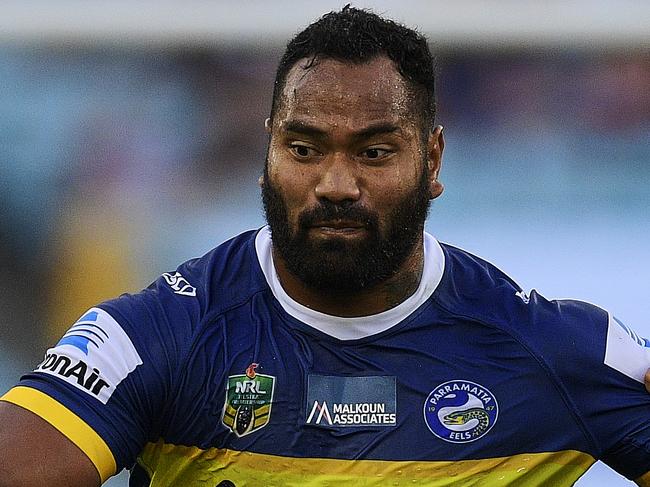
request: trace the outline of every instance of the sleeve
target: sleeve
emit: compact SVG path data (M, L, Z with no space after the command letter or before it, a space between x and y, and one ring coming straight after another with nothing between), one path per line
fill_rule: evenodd
M576 417L582 422L586 434L594 444L598 458L628 479L640 481L650 470L650 396L644 388L643 379L646 370L650 368L650 342L638 336L633 330L609 313L588 303L576 301L546 301L535 294L535 301L545 301L544 310L534 317L537 343L542 349L542 356L556 376Z
M196 289L184 279L178 286L180 274L170 283L169 277L176 274L167 274L141 293L134 295L125 295L91 309L75 322L55 346L47 350L45 357L32 373L22 377L18 385L0 399L20 406L37 414L55 427L80 448L95 465L103 481L132 464L147 442L157 440L163 431L166 412L182 358L189 348L188 339L199 308L196 302Z

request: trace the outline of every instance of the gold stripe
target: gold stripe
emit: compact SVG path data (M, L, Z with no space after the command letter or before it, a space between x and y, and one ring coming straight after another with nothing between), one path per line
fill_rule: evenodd
M268 415L266 415L255 419L253 426L255 428L257 428L261 425L263 425L267 423L268 421Z
M87 424L75 414L51 397L35 389L23 386L18 386L7 392L0 400L12 403L30 411L48 422L63 434L86 454L98 471L101 478L102 483L116 473L117 466L111 451L102 438Z
M521 454L511 456L478 460L448 461L411 461L351 460L285 457L213 448L205 450L196 448L159 443L146 445L141 458L151 467L153 473L151 487L170 485L198 486L208 482L216 484L220 481L226 479L243 486L248 484L283 487L296 486L315 487L324 485L377 486L387 485L444 487L459 486L543 485L570 486L596 461L590 455L572 450L545 453Z
M256 409L255 410L255 411L257 415L261 415L268 414L270 411L271 406L272 405L268 404Z

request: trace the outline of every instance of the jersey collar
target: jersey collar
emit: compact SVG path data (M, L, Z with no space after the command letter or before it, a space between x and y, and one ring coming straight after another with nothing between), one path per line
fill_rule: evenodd
M289 296L283 288L278 278L272 257L272 246L270 228L266 226L259 230L255 240L255 244L258 260L267 282L275 297L283 308L288 314L309 326L338 339L345 340L359 339L382 332L400 323L422 305L431 295L440 283L444 270L444 254L438 241L430 234L424 232L424 266L421 281L416 291L409 297L397 306L377 314L359 317L340 317L319 312L302 305Z

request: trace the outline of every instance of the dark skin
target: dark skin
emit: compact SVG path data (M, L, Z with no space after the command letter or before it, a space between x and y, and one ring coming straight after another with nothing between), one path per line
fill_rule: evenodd
M100 485L99 473L86 455L61 433L43 419L29 411L10 403L0 401L0 487L41 487L46 485L52 487L87 487Z
M441 126L429 132L425 143L422 136L422 122L418 119L408 85L388 58L381 56L359 66L326 58L307 70L303 69L304 61L299 61L287 76L282 102L272 124L267 120L267 129L271 136L268 158L269 179L282 190L292 230L296 230L299 214L324 199L338 204L346 200L362 204L380 216L380 231L384 230L381 217L391 211L404 195L415 188L425 163L429 169L428 187L431 199L438 197L444 189L438 179L444 143ZM396 274L384 282L356 293L340 294L335 289L328 291L310 289L290 272L278 253L274 252L273 256L279 279L288 294L303 305L327 314L346 317L372 315L394 307L412 294L417 289L423 269L423 240L421 236L412 251ZM349 222L325 222L310 230L310 239L362 239L368 236L365 229L356 227Z
M291 217L296 218L301 209L320 198L361 200L381 213L389 210L398 196L414 186L424 161L429 165L431 199L439 196L444 188L437 180L444 145L441 126L430 132L426 146L422 141L421 129L411 110L409 93L404 82L388 59L380 58L370 63L358 66L327 61L306 73L296 69L289 75L284 103L273 125L267 127L271 134L269 174L284 192ZM96 486L100 484L99 474L86 455L55 428L36 415L15 405L0 401L0 487L33 487L45 485L53 487L73 487ZM421 238L399 272L381 285L354 296L316 293L307 288L287 271L281 259L275 258L275 264L284 287L293 298L306 305L324 312L344 316L369 315L393 307L414 292L418 285L423 267L423 246ZM364 238L363 231L347 228L343 225L326 226L314 231L314 238ZM301 121L322 132L317 136L286 130L288 120ZM317 146L326 156L313 159L311 150ZM309 163L300 155L309 153ZM307 149L295 149L298 144Z
M437 198L444 189L437 180L444 144L441 127L436 127L423 143L419 122L414 115L406 85L388 59L378 58L363 65L349 65L329 60L308 71L294 68L287 79L284 100L272 124L266 123L271 139L269 158L269 172L273 182L283 191L293 226L300 212L322 198L338 201L349 199L363 202L381 215L390 210L401 194L413 188L424 162L428 165L430 198ZM86 455L56 429L36 415L15 405L0 401L0 487L86 487L100 485L99 474ZM287 293L302 304L325 313L341 316L371 315L396 306L414 292L419 283L423 267L423 243L421 238L397 274L373 288L350 296L331 293L316 292L305 286L289 272L279 256L273 255L279 277ZM329 222L311 232L313 238L364 238L363 230L347 227L345 222ZM646 388L650 393L650 371L646 375ZM291 127L291 120L303 123ZM319 130L306 133L305 128ZM640 480L638 485L650 485Z

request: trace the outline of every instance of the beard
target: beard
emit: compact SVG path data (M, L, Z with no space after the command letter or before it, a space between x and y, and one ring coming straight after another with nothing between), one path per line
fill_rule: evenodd
M280 189L271 184L266 163L264 170L262 196L266 219L270 228L273 248L283 260L288 270L305 285L313 290L329 295L338 295L368 289L394 276L412 252L422 235L430 203L427 165L423 163L423 169L416 187L399 201L388 215L380 215L355 201L346 201L335 203L325 199L320 200L317 206L305 210L299 215L297 229L292 231L288 218L288 212ZM360 223L366 231L367 237L353 241L336 237L317 239L310 237L309 231L316 222L338 219ZM383 217L383 230L379 224Z

